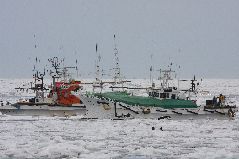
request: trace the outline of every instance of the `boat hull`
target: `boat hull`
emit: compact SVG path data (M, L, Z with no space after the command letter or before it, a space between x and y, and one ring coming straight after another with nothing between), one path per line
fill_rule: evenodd
M22 105L13 106L11 105L0 106L0 112L3 114L7 115L22 116L51 116L49 117L56 116L65 117L76 116L80 115L84 116L86 112L86 110L84 105L80 106L73 106L69 107L63 106L56 106L40 105L41 106L32 105L34 106Z
M182 119L224 119L235 118L228 113L229 108L221 109L223 108L217 109L204 109L204 107L192 108L184 108L166 109L158 107L154 107L136 106L128 105L124 103L117 102L106 100L99 99L94 97L89 97L82 95L81 98L85 105L87 110L86 115L87 118L110 119L129 119L133 118L152 119L177 119L175 120ZM239 110L238 109L236 108L231 111L235 112Z

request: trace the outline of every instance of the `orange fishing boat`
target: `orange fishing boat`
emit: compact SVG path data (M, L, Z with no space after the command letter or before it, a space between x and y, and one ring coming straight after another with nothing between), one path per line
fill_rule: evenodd
M86 110L84 105L77 94L80 87L81 82L71 79L67 79L67 72L69 68L78 68L74 67L66 67L60 68L60 64L57 57L55 57L49 60L52 64L54 70L47 71L49 72L53 82L49 89L45 87L44 80L45 73L45 69L43 74L38 71L37 70L33 76L34 78L34 85L27 89L33 90L35 92L35 96L33 98L26 100L17 102L14 104L3 105L0 109L1 114L14 115L47 116L68 116L85 115ZM23 90L27 88L20 88L19 86L18 90Z

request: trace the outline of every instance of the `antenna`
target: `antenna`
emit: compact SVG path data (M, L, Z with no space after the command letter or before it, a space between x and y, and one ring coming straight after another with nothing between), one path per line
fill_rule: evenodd
M160 68L159 72L160 70L160 79L159 77L162 88L166 89L167 88L169 87L169 81L172 80L173 80L172 77L172 73L174 73L176 72L172 70L172 64L171 62L169 66L168 64L168 69L162 70Z
M120 83L121 80L120 77L120 71L119 62L118 51L116 43L116 37L114 33L114 54L115 60L114 58L115 62L115 68L113 68L114 70L114 75L113 79L114 77L114 81L116 84L118 79Z
M151 60L150 73L150 82L152 86L153 84L153 75L152 77L153 69L153 65L152 67L153 63L152 61L153 55L152 53L150 56Z
M52 57L54 58L49 58L48 60L51 64L52 66L55 70L55 72L57 75L61 75L61 72L59 71L61 63L65 61L63 59L60 61L59 62L58 57ZM53 73L54 73L54 72L50 72Z
M52 57L54 58L49 58L48 60L51 64L52 66L55 70L55 72L50 70L50 74L53 80L53 90L56 91L56 80L58 77L59 79L61 74L59 70L60 68L61 62L58 61L58 57Z
M79 76L78 65L78 61L76 58L75 64L76 62L75 70L76 68L77 79Z
M33 35L35 36L33 36L35 40L35 43L34 48L36 49L37 48L36 39L36 34Z
M96 54L97 58L95 62L95 70L96 68L95 73L95 81L93 83L93 93L96 87L101 88L101 92L102 90L102 84L100 70L100 65L101 57L99 53L98 52L98 45L96 42Z
M75 49L74 53L75 57L75 67L74 67L76 72L76 76L78 79L79 75L78 62L77 55L77 51Z
M193 79L191 81L191 91L194 92L196 88L196 86L194 82L197 81L195 75L194 75Z
M35 58L35 63L33 67L33 75L38 69L37 63L41 61L38 61L38 57ZM38 46L37 45L36 34L33 35L34 41L34 47L36 55L38 53L36 51L38 50L36 50Z
M100 68L99 63L100 65L101 58L100 54L98 52L98 45L96 42L96 56L98 54L96 62L96 73L95 71L96 78L96 82L99 82L100 80Z

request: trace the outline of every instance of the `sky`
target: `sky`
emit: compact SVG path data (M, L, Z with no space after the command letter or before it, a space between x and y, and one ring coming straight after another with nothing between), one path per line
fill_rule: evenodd
M32 77L32 70L37 56L40 60L39 67L47 65L47 59L53 57L65 58L65 65L74 65L77 58L80 78L94 77L96 55L95 48L96 42L98 45L98 52L101 56L101 61L100 65L106 74L110 74L110 69L114 68L114 42L113 35L116 34L116 42L119 53L120 66L122 74L127 78L149 78L149 69L152 64L155 71L155 77L159 73L155 70L162 68L167 68L167 65L172 62L182 78L190 78L194 75L199 78L239 78L239 0L233 0L119 0L20 0L0 0L0 78L25 78Z

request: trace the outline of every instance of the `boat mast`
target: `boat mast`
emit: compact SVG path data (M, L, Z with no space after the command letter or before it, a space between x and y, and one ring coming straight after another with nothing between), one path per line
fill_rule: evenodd
M115 63L115 67L113 68L114 70L114 77L113 77L115 84L120 83L121 82L120 71L119 62L118 51L116 43L116 37L114 33L114 55L115 59L114 57Z
M162 82L161 81L161 86L163 89L167 89L169 86L169 81L172 80L173 80L172 77L172 73L176 71L172 71L171 66L172 66L172 62L169 67L169 69L163 70L160 69L160 79Z
M152 63L153 59L152 61L153 55L152 53L150 56L151 60L150 73L150 83L152 87L155 87L155 85L153 81L153 61Z
M96 53L97 57L96 64L96 70L95 74L96 78L94 79L96 79L96 83L99 83L100 81L100 68L99 64L100 66L101 57L99 53L98 52L98 46L96 43Z
M44 80L45 72L45 68L44 66L44 71L43 73L39 71L39 66L38 66L40 62L40 60L37 56L35 59L35 62L33 70L34 74L33 72L34 83L35 81L35 85L33 88L31 83L31 88L29 89L33 89L36 94L35 97L36 97L35 99L35 103L39 102L39 98L40 99L44 101L44 90L46 90L46 88L44 86ZM36 51L37 52L38 45L37 42L36 38L36 34L34 34L34 42L35 40L34 48Z
M53 80L53 89L55 93L56 89L56 79L60 78L61 72L59 71L61 63L58 61L58 57L52 57L54 58L50 58L47 60L51 63L52 67L56 70L55 71L51 71L50 69L50 74Z
M40 101L41 99L43 103L44 99L44 90L48 90L44 87L44 80L45 72L45 68L44 67L44 72L42 73L40 72L36 66L37 66L37 62L38 63L41 61L36 57L36 63L34 66L34 70L33 68L34 73L33 74L34 82L35 86L33 88L31 83L31 87L30 89L34 90L35 94L35 103L41 102Z
M101 57L99 52L98 54L98 45L96 42L96 54L97 58L95 62L95 67L96 71L95 74L95 81L93 83L93 93L95 89L95 87L100 87L102 92L102 85L100 73L100 65Z

